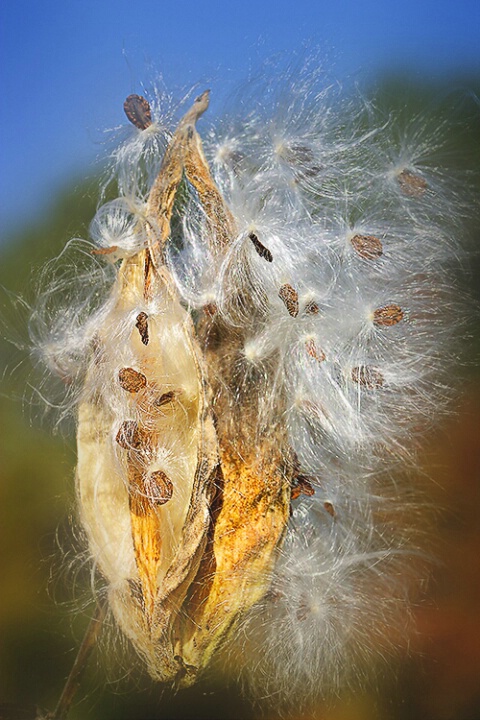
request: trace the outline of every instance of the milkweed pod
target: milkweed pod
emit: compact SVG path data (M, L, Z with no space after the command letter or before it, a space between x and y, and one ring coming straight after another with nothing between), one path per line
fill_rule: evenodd
M179 669L169 637L188 588L196 573L206 545L218 455L217 444L200 354L189 315L179 304L166 268L154 269L147 250L123 263L95 342L102 347L102 365L92 364L87 376L79 409L77 485L81 519L88 536L92 554L109 585L109 600L120 626L144 657L154 674L164 681L174 677ZM138 308L148 307L149 343L145 346L136 326ZM125 377L145 377L132 393L125 385ZM172 402L158 406L156 400L175 387ZM123 375L119 364L137 368Z
M249 609L267 593L277 548L283 539L289 514L290 479L285 467L286 439L267 437L259 441L256 423L256 394L252 389L239 398L226 351L232 343L232 332L217 318L218 343L215 352L201 329L202 352L191 317L181 304L172 276L163 260L163 245L168 237L174 198L184 168L201 201L212 230L213 252L221 253L233 231L233 219L211 177L194 124L209 102L205 92L183 119L168 148L148 203L150 247L124 259L108 301L98 314L94 349L79 408L77 485L81 520L88 536L91 554L108 584L109 601L118 623L147 664L153 678L189 686L208 664L213 654ZM238 419L232 423L232 407L237 404ZM245 427L240 434L241 417Z

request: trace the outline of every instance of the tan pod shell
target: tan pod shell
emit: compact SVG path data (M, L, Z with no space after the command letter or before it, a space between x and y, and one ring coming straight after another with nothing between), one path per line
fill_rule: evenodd
M224 351L233 341L228 328L220 323L217 349L208 347L208 337L201 328L202 353L190 315L181 305L173 280L163 260L163 247L169 235L173 201L184 171L197 192L211 226L212 251L221 253L235 232L233 219L211 177L195 127L196 120L208 105L208 93L202 94L182 120L166 152L159 175L151 191L147 211L150 247L123 261L110 297L99 316L92 357L79 408L77 487L81 521L87 533L91 555L108 584L109 601L118 624L144 658L151 676L159 680L191 684L244 614L268 592L272 567L288 521L292 468L284 465L289 452L285 436L258 436L255 392L239 397L234 414L235 378Z

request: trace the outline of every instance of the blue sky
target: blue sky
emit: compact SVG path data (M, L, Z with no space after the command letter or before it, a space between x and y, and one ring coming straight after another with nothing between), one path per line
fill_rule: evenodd
M93 170L93 161L101 152L102 129L124 123L122 106L125 95L141 91L141 81L151 77L151 65L163 74L168 84L175 88L207 80L213 91L211 112L215 112L215 98L220 98L265 58L279 51L298 51L306 40L324 49L334 75L344 82L347 78L367 79L392 69L404 69L414 78L452 77L463 72L480 74L480 0L335 0L196 0L169 0L42 0L4 0L0 12L0 163L0 229L4 235L28 222L36 212L46 208L62 185Z

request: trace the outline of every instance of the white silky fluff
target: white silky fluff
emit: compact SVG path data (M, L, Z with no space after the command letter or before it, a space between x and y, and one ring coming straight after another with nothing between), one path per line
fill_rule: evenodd
M407 646L411 605L427 566L428 512L415 485L415 447L447 402L451 388L452 338L462 324L464 311L451 273L461 253L458 228L465 210L446 169L433 164L443 138L440 131L430 139L422 128L423 117L405 126L395 117L376 112L373 104L361 98L342 99L336 87L322 88L322 72L309 64L282 74L281 70L252 86L224 122L207 136L206 149L215 179L235 217L240 234L213 272L201 212L186 214L183 253L173 259L185 297L196 307L214 301L232 324L246 330L245 356L259 367L273 353L281 353L283 376L269 379L271 392L288 397L284 419L302 470L313 482L316 494L293 501L293 513L273 576L270 595L246 617L231 654L238 666L238 644L243 651L246 678L258 695L295 706L361 680L378 660L391 658L398 646ZM361 257L350 242L357 235L375 236L383 244L383 254L374 260ZM374 367L382 373L383 387L369 389L351 381L353 368ZM377 326L372 318L375 309L390 304L401 306L405 317L394 326ZM299 314L291 318L277 292L287 282L299 293ZM231 300L241 288L267 316L259 328L248 308ZM274 256L271 265L258 255L248 236L252 231ZM418 192L400 183L403 172L421 179ZM326 357L321 363L304 350L311 340ZM312 300L319 307L316 314L301 312ZM269 398L268 412L277 421L275 399Z
M242 648L246 673L258 693L295 701L329 692L361 675L374 657L388 656L406 630L414 570L421 568L424 513L416 498L414 468L417 440L446 404L452 388L448 371L456 358L451 341L461 321L462 306L452 279L452 266L462 251L457 241L464 208L455 186L449 192L449 173L432 162L440 139L424 137L421 118L406 126L361 97L343 97L337 85L329 85L313 60L301 68L267 67L268 78L246 85L230 114L205 133L206 121L198 123L213 176L235 218L238 234L223 253L214 258L208 248L209 227L194 191L190 188L181 224L176 222L174 237L166 252L180 295L192 311L214 301L224 320L246 338L239 367L250 366L268 371L270 356L281 357L280 372L267 378L265 394L259 401L259 427L284 421L302 475L307 476L316 493L294 500L291 520L272 578L270 593L243 621L233 643L232 657ZM146 194L172 131L158 116L152 129L132 130L132 137L114 153L113 167L119 178L120 197L101 206L91 226L92 240L101 248L116 246L125 257L146 244L145 230L139 230ZM69 317L43 344L50 366L71 368L93 337L94 314L82 328ZM374 236L383 246L383 254L367 259L355 249L352 238ZM391 305L402 309L400 322L376 324L374 311ZM278 293L288 283L298 294L298 314L292 317ZM259 255L249 235L253 233L272 254L272 263ZM287 403L279 419L280 398Z

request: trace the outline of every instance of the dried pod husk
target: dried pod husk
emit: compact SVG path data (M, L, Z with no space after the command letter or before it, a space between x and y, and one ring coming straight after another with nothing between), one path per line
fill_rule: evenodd
M277 556L277 551L283 541L290 513L291 484L294 470L292 458L284 426L268 424L262 427L258 423L260 389L253 383L239 388L235 369L241 353L241 343L237 334L216 316L199 327L199 337L204 349L215 402L216 426L219 445L221 474L218 481L220 491L213 513L214 520L211 539L186 604L179 651L187 667L182 685L193 683L197 671L206 667L215 651L241 621L254 604L262 600L270 588L271 575ZM270 369L273 377L275 358ZM279 397L276 407L280 408L282 403Z
M93 363L87 376L79 413L77 486L81 520L89 538L91 552L109 585L109 599L117 621L147 661L151 673L163 681L174 678L179 670L171 638L172 628L189 586L196 574L206 545L217 462L217 445L201 357L190 318L179 302L166 267L154 268L147 250L123 262L96 340L103 348L102 368ZM134 366L146 379L146 386L130 393L119 380L119 366ZM157 473L167 478L174 489L168 501L157 503L148 488ZM136 326L139 308L148 308L149 344L144 344ZM136 422L135 442L118 442L118 432ZM172 402L159 407L155 400L173 387L178 391Z
M179 639L177 651L184 664L184 674L180 685L190 685L210 661L215 652L236 628L254 604L262 600L269 589L277 551L284 537L289 516L291 485L293 470L285 428L279 423L275 429L270 422L259 423L259 403L269 389L258 384L255 380L246 381L246 368L241 369L245 338L238 328L229 326L219 313L206 313L200 320L198 330L199 341L202 346L212 394L220 458L217 480L217 495L212 506L212 525L208 544L196 577L190 588L179 622ZM199 136L193 132L187 143L185 168L187 177L197 192L212 230L210 240L212 253L219 255L224 252L236 232L234 221L211 177L202 149ZM265 377L276 377L279 359L274 357ZM280 418L282 399L278 398L277 410Z
M102 346L103 366L91 362L79 410L77 486L81 520L88 536L91 552L109 585L109 601L119 625L146 660L151 674L161 680L173 679L181 669L174 653L172 633L179 609L196 574L207 542L216 469L218 461L217 445L201 356L190 317L179 302L166 267L154 268L148 250L124 261L97 334L96 344ZM146 385L131 393L119 380L119 366L134 366L146 379ZM149 344L144 344L136 326L140 308L146 308L149 320ZM161 504L153 491L156 477L166 478ZM159 406L155 401L173 387L176 391L170 403Z
M270 424L258 427L258 404L262 392L252 383L243 383L239 393L237 370L245 339L226 325L218 314L205 314L198 342L191 317L181 304L171 275L163 260L163 245L167 238L174 197L184 169L198 196L210 224L213 253L223 253L235 232L232 216L212 180L194 124L208 104L208 93L201 95L184 118L170 144L148 201L150 248L124 260L110 298L99 315L93 355L79 408L77 485L81 520L88 536L91 553L109 586L109 600L118 624L144 658L153 678L189 686L250 608L268 592L271 572L288 523L292 472L285 429L273 434ZM103 363L94 362L100 350ZM218 342L211 343L212 331Z

